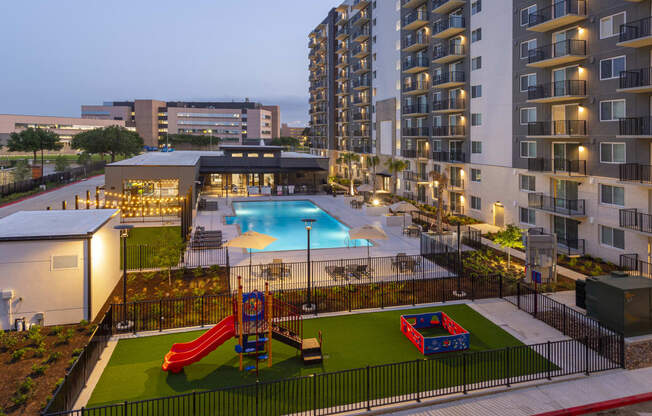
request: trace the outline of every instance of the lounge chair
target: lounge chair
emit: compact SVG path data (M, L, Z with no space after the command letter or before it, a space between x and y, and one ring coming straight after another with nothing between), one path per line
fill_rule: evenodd
M353 265L352 269L351 274L358 279L365 278L370 278L371 276L368 265L359 265L355 264L357 265Z
M339 266L326 266L325 270L326 270L327 275L331 278L336 281L339 279L347 279L347 275L346 272L345 267Z

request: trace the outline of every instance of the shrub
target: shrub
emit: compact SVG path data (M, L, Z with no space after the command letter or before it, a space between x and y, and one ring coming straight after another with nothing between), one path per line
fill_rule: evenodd
M145 272L141 274L142 278L146 281L148 281L152 280L157 276L156 272Z
M204 272L203 268L199 267L198 267L194 269L193 268L193 273L194 277L198 278L203 276Z
M58 351L55 351L50 353L45 363L51 363L55 362L61 358L62 354L62 353Z
M69 344L69 343L71 339L74 335L74 330L69 328L66 332L62 332L58 334L58 343L61 344Z
M35 377L41 376L44 375L49 366L48 364L43 363L41 364L34 364L31 369L31 375Z
M43 342L45 338L45 335L41 334L40 327L36 327L37 329L33 331L31 330L36 326L33 326L29 331L28 339L31 341L31 345L32 345L36 347L40 346Z
M14 334L7 331L2 331L0 335L0 347L4 350L13 351L16 347L18 343L18 337Z
M60 326L57 326L53 327L49 334L49 335L56 336L57 336L62 333L63 329L64 328Z
M34 356L40 358L44 356L46 351L45 343L42 341L41 343L34 348L33 347Z
M78 357L75 357L71 358L68 362L67 368L71 368L75 363L77 361Z
M26 394L16 393L10 398L15 407L16 406L20 406L24 405L27 401L28 400L28 396Z
M72 355L74 357L80 356L83 351L83 348L77 348L73 350Z
M88 333L91 334L95 331L98 326L97 324L92 324L88 326Z
M65 379L63 378L59 378L55 384L53 390L53 392L57 390L59 387L60 386L64 383Z
M15 350L11 355L11 358L13 362L20 361L25 355L28 351L28 348L23 348Z

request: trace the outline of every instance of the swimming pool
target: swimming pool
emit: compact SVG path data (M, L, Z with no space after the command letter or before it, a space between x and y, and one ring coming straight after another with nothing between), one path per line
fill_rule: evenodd
M335 219L312 202L305 200L296 201L276 201L234 202L232 204L236 216L226 217L226 223L239 225L243 233L250 230L269 235L278 239L263 250L252 250L253 252L262 251L305 250L307 245L307 233L302 219L307 218L315 219L311 232L311 249L334 248L353 246L366 246L367 242L363 240L353 240L349 242L348 234L349 228Z

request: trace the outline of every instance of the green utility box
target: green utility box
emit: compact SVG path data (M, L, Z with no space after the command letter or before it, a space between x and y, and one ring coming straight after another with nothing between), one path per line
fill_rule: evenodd
M643 335L652 333L652 279L641 277L634 277L615 273L611 275L587 278L585 287L586 295L586 309L589 316L598 320L606 326L622 333L627 337Z

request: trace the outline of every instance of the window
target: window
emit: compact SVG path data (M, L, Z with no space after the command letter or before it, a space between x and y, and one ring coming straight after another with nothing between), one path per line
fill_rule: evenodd
M481 12L481 0L477 0L473 2L471 6L471 14L474 15L480 12Z
M472 168L471 171L471 181L474 182L481 182L481 170L479 169Z
M533 107L529 108L521 108L520 111L520 124L522 125L526 125L531 122L536 122L537 116L537 109Z
M602 39L611 37L619 35L620 31L620 26L625 23L626 17L625 12L621 12L616 14L602 18L600 21L600 38Z
M533 5L523 9L521 9L520 14L520 25L523 26L527 26L529 23L529 15L536 12L537 10L537 5L535 4Z
M257 153L248 153L247 157L250 158L258 158L259 156L259 154Z
M482 38L482 29L480 28L477 29L472 31L471 36L471 42L473 43L481 40Z
M471 196L471 209L476 210L481 210L481 197Z
M621 206L624 206L624 189L623 187L600 184L600 203L605 204Z
M530 209L522 207L519 207L519 215L520 223L531 225L536 225L536 213L534 209Z
M57 270L78 269L78 255L55 255L51 257L51 271Z
M482 86L480 85L474 85L476 86L471 86L471 98L478 98L482 97Z
M600 101L600 121L617 121L621 118L625 118L625 99L621 100Z
M534 192L535 190L535 176L529 175L520 175L519 186L521 191Z
M600 227L600 240L601 244L615 248L623 250L625 249L625 244L624 231L602 225Z
M616 143L604 142L600 144L600 163L625 163L626 159L625 152L625 143Z
M471 150L472 154L481 154L482 152L482 142L478 141L472 141L471 144Z
M482 114L480 113L472 113L471 116L471 125L474 126L478 126L482 125Z
M536 142L530 141L522 141L520 145L520 152L521 158L536 158Z
M274 158L274 154L272 153L264 153L264 158Z
M529 87L534 86L536 86L537 81L537 77L536 74L526 74L520 76L520 91L523 92L528 92Z
M612 58L605 59L600 61L600 80L606 80L619 78L621 72L626 70L626 56L620 56Z
M524 59L528 58L530 49L531 50L536 49L537 45L537 41L536 39L532 39L527 41L521 42L520 47L520 59Z
M481 57L474 57L476 58L472 58L471 65L471 70L476 70L481 68L482 66Z

